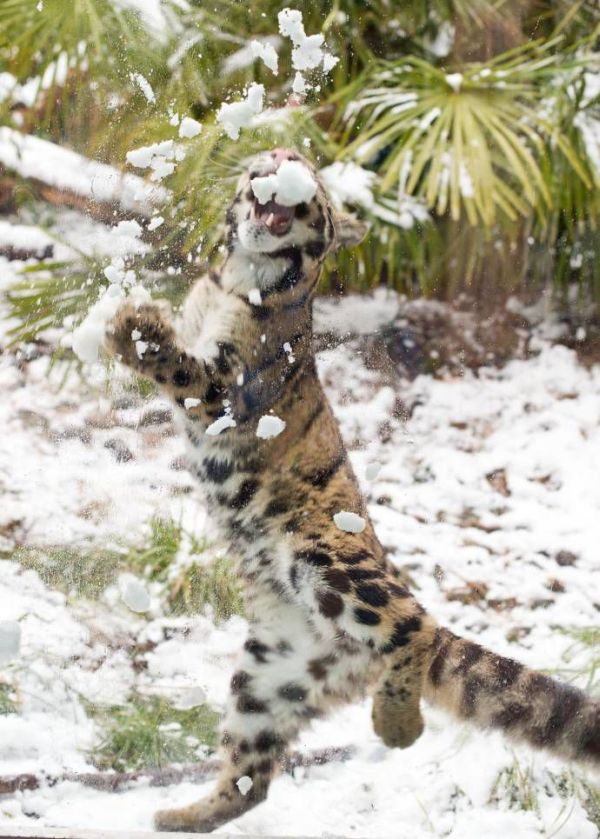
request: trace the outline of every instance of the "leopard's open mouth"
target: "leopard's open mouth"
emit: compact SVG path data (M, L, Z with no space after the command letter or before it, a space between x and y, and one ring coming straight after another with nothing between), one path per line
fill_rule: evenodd
M295 208L281 205L272 199L263 205L256 198L253 204L253 216L255 221L263 223L272 235L281 236L287 233L291 228L295 215Z

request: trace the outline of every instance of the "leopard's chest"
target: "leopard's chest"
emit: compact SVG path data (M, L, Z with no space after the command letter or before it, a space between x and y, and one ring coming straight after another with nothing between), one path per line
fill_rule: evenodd
M205 278L196 285L186 300L178 330L181 335L185 350L195 357L209 362L218 357L220 345L225 344L235 346L239 354L243 355L244 335L248 333L250 325L248 305L238 296L227 293L210 280Z

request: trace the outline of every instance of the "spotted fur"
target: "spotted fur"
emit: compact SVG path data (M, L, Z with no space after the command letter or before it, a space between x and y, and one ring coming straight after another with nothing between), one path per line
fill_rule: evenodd
M156 827L163 830L211 831L263 800L285 750L307 721L373 688L373 728L389 746L408 747L423 731L420 697L480 726L500 728L510 735L565 756L600 763L600 704L578 691L440 629L404 585L375 536L330 407L317 377L312 347L312 302L324 257L341 245L355 244L366 231L359 222L334 210L321 185L311 203L297 207L289 229L274 236L256 216L251 178L273 172L282 158L300 156L279 150L256 159L241 179L227 217L227 255L220 270L201 278L192 288L176 326L163 305L123 306L107 333L107 349L140 374L154 380L176 403L187 442L190 468L204 487L210 511L235 550L244 582L249 634L233 678L222 736L223 767L213 794L193 805L156 814ZM362 534L339 531L331 517L340 510L353 510L367 521ZM287 423L284 432L265 441L256 437L258 419L271 411ZM214 436L206 428L228 412L237 424ZM244 797L235 785L240 776L250 776L254 785ZM140 358L131 334L135 329L149 346ZM260 288L261 304L249 303L248 292Z

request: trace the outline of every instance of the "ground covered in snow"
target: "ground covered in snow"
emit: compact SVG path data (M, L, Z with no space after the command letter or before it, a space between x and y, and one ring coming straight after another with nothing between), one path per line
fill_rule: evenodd
M359 311L362 331L382 333L393 321L401 334L404 301L382 291L369 301L319 302L317 323L335 329L338 339L319 353L319 369L340 424L379 536L395 562L407 570L421 601L441 622L489 647L594 689L600 605L598 531L600 512L600 367L582 367L573 351L538 336L531 342L529 357L502 366L393 379L363 362L364 337L353 333ZM94 771L94 756L102 737L102 710L126 705L131 694L166 699L177 708L189 707L193 695L220 711L246 629L239 614L221 622L210 608L198 615L169 615L160 585L149 580L150 609L142 615L128 609L110 572L94 599L42 580L38 572L20 561L24 548L122 551L147 538L149 523L157 516L180 523L186 534L173 565L185 565L190 538L203 545L202 562L226 555L226 547L216 544L198 491L181 462L183 444L174 433L168 405L153 394L144 396L118 375L109 388L99 368L86 385L73 370L65 377L60 363L49 373L49 358L41 345L28 351L0 354L0 621L19 621L23 639L19 656L0 670L0 778L19 773L58 775L67 771ZM600 822L592 779L542 755L504 744L499 736L479 733L428 710L426 734L408 751L387 751L371 731L368 701L314 724L297 743L300 750L351 745L356 750L349 760L295 770L274 782L268 801L225 828L229 834L383 837L539 837L595 839ZM152 811L198 798L208 786L192 782L152 789L144 781L120 793L99 792L72 781L0 797L0 833L3 824L150 829ZM200 758L207 746L192 743Z

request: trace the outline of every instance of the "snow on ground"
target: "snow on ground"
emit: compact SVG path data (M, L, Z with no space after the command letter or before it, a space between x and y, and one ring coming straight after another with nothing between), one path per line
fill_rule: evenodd
M319 353L319 370L337 414L379 536L395 561L409 570L420 599L440 621L496 650L542 668L586 669L593 652L575 647L564 628L597 626L600 606L598 536L600 502L600 368L582 368L573 352L541 339L537 357L456 377L419 377L397 391L360 361L358 338ZM559 762L504 743L499 735L475 732L429 709L425 734L409 751L388 751L372 733L368 701L345 708L301 734L299 749L353 744L357 752L349 761L295 770L275 781L268 801L225 828L229 834L383 837L528 838L594 839L599 832L574 796L559 797L551 778L565 769ZM73 372L59 391L60 369L47 373L48 357L17 358L9 352L0 355L0 549L8 550L15 538L28 544L117 545L134 541L153 515L171 516L202 537L212 532L192 478L179 466L183 442L174 434L164 400L142 401L118 379L113 393L83 385ZM0 619L21 622L21 656L2 672L19 689L20 713L0 717L0 776L20 772L92 771L89 754L97 737L96 724L85 715L85 700L107 705L124 702L132 686L183 702L190 691L203 690L214 707L221 708L246 625L239 616L216 627L210 616L167 619L151 595L149 613L137 616L119 602L116 585L95 605L49 590L35 572L0 558ZM210 785L188 783L157 790L141 784L121 794L100 792L69 782L0 798L0 824L83 825L116 829L149 829L153 810L192 801ZM370 300L349 298L340 307L324 301L317 306L320 326L352 333L357 322L379 329L396 316L401 301L387 291ZM503 770L514 768L515 760L535 803L527 810L498 779ZM147 669L135 673L127 650L150 639L156 646L146 655ZM394 410L399 395L411 415L403 425Z

